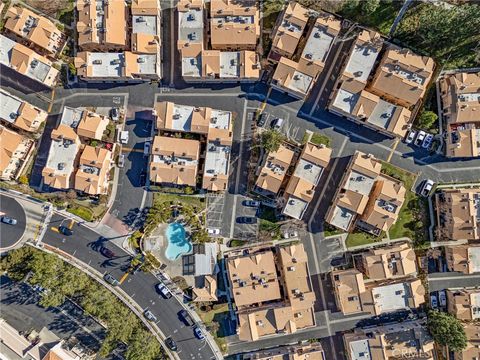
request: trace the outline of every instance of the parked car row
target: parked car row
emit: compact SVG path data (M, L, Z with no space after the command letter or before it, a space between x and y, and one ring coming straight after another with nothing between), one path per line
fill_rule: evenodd
M432 309L438 309L439 306L443 308L447 307L447 299L445 290L442 290L437 292L430 295L430 305Z
M418 130L411 129L408 133L405 138L405 143L410 144L412 144L418 147L421 147L425 149L430 149L431 146L433 142L434 136L434 135L424 132L426 131L421 130L417 131Z

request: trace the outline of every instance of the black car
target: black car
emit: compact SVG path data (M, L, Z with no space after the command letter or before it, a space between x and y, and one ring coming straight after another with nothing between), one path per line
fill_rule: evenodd
M173 351L177 351L177 345L175 341L171 338L170 337L165 340L165 343L169 349Z
M104 256L108 258L112 258L116 256L115 255L113 251L104 246L103 245L100 249L100 253Z
M262 114L259 114L257 117L257 126L259 127L263 127L265 125L266 121L266 116Z
M194 325L194 321L193 320L186 310L181 310L178 314L181 320L188 326L192 326Z
M249 217L243 216L245 217L238 217L237 219L237 223L248 224L256 224L257 220L257 218L253 217Z
M64 235L67 236L71 236L73 233L73 231L69 228L65 226L62 225L58 227L59 232Z

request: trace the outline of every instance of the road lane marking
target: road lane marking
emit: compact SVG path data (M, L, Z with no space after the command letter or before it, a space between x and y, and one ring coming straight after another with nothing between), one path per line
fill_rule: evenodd
M130 273L126 272L119 281L120 286L124 281L125 281L129 274Z
M49 114L51 111L54 103L55 93L55 88L53 88L51 95L50 103L47 111Z
M68 227L70 230L72 229L75 223L76 222L72 219L69 224Z
M59 229L56 227L51 227L50 229L55 232L59 233Z
M395 152L396 149L400 141L400 140L401 139L397 138L394 143L392 147L388 157L386 161L388 163L390 163L392 157Z

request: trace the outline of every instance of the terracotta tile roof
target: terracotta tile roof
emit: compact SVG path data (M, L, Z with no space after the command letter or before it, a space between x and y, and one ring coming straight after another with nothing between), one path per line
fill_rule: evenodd
M471 245L464 244L466 245L445 246L445 257L449 271L461 272L465 274L471 274L480 272L480 245L476 244L469 244Z
M18 36L29 41L34 45L39 47L47 53L55 55L61 50L65 37L63 33L59 30L57 28L54 23L47 18L37 14L27 8L16 6L11 6L7 11L6 16L5 28L12 32Z
M281 145L279 149L275 152L268 154L259 176L256 182L257 187L276 194L280 189L280 187L285 177L287 171L294 156L294 152L282 145Z
M2 126L0 126L0 172L2 175L12 160L13 159L18 158L17 151L20 147L25 138L19 134L15 132L9 130Z
M448 312L453 315L457 318L461 320L470 321L476 321L480 318L480 314L478 310L480 306L480 290L476 289L464 289L447 289L446 292L447 296Z
M474 323L465 323L463 324L467 340L467 345L465 349L460 352L455 352L455 359L464 360L468 360L473 359L480 358L480 349L478 346L480 339L480 324Z
M198 302L210 302L218 300L216 295L217 287L217 280L212 276L208 275L204 277L204 286L199 288L197 287L193 287L192 290L194 297L193 301Z
M91 112L87 111L84 111L81 119L77 127L76 131L79 136L86 137L91 139L102 140L103 134L106 129L109 122L108 117Z
M48 113L34 106L27 102L20 99L1 89L0 90L0 118L5 121L11 123L18 128L26 131L33 132L37 131L42 123L46 121ZM11 117L15 114L14 118Z

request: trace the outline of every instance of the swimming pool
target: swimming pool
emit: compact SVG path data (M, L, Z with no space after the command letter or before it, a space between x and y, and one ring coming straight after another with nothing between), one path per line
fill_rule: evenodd
M179 223L174 222L174 223L169 224L166 230L166 235L168 242L167 248L165 252L165 256L170 260L175 260L182 255L188 253L192 250L192 246L191 242L186 239L186 233L184 227Z

